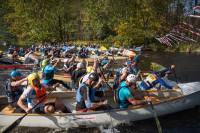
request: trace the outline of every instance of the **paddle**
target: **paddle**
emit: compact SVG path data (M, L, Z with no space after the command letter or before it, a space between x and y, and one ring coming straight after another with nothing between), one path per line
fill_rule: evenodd
M103 77L106 82L106 83L109 87L111 91L112 89L109 84L108 84L103 72L99 63L99 67L101 74L102 72Z
M25 113L24 116L23 116L19 118L15 121L9 126L4 130L3 129L2 133L9 133L13 130L19 125L22 120L28 113ZM55 90L56 87L54 87L51 91L42 98L35 106L30 109L33 109L45 99L51 92Z
M178 83L178 81L176 75L175 68L174 70L174 74L177 85Z
M110 112L110 108L107 104L107 109L111 120L111 124L113 132L114 133L115 133L115 131L113 127L112 116L111 118ZM100 70L103 75L104 79L109 87L111 88L107 82L105 76L104 78L104 74L99 65ZM103 93L106 99L108 99L106 95L105 96L104 85L102 82L102 86L103 90L102 88L103 92Z
M151 105L152 111L154 115L155 120L157 125L158 131L160 133L162 133L162 129L158 118L154 109L153 105L151 101L149 101L150 105ZM148 97L150 97L148 90L146 90L146 87L144 83L145 90ZM144 82L144 81L143 80L143 82Z

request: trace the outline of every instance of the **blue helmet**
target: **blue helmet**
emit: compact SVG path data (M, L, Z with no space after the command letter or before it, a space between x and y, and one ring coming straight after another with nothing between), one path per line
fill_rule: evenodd
M12 48L12 45L10 45L10 48Z
M16 47L13 48L16 49Z
M21 78L22 74L18 71L14 70L15 71L12 71L10 75L11 77L16 76L20 76Z
M102 66L103 66L109 62L108 60L102 60L101 65Z

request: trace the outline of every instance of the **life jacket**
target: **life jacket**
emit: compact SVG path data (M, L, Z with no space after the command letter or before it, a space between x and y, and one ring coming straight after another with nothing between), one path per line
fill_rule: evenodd
M20 85L16 87L12 87L11 84L12 80L10 79L9 78L6 82L5 87L6 94L8 99L8 102L11 103L17 101L23 92L23 87L24 86ZM17 81L15 80L14 80L12 81Z
M41 84L41 89L38 88L33 85L29 85L30 87L34 89L36 93L36 98L38 103L46 94L46 89L45 88L41 83L40 86ZM45 97L41 102L41 103L46 101L47 97Z
M42 72L42 79L47 79L45 80L52 79L53 79L54 75L54 71L53 70L49 73L45 73L44 71L46 67L46 65Z
M81 101L82 97L81 92L80 94L80 89L84 86L86 86L89 91L91 89L92 91L91 96L90 94L90 98L91 102L94 102L95 92L94 88L90 88L88 86L86 83L82 83L79 87L76 94L76 101L79 102Z
M78 80L78 86L80 86L82 82L85 75L88 75L86 74L82 75Z
M122 75L120 71L124 70L121 68L116 72L116 73L114 77L114 81L113 88L114 90L118 88L119 84L119 79L121 75Z
M114 90L114 100L119 106L121 102L122 102L119 97L119 91L123 88L127 86L121 86L123 87L119 86L118 88ZM127 99L124 101L125 104L130 103Z
M153 82L157 80L159 77L153 73L151 74L149 74L144 81L149 88L152 88L154 86Z

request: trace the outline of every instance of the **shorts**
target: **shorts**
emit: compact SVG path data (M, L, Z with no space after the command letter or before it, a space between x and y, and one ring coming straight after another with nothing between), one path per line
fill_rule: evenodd
M51 102L53 103L49 103L45 104L46 105L41 107L39 107L37 108L32 110L33 113L38 114L45 114L45 110L44 110L45 106L47 106L50 105L48 106L53 106L55 110L55 103Z

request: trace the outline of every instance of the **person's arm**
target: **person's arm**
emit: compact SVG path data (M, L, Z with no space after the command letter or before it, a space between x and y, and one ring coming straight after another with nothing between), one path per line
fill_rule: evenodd
M75 62L74 64L69 67L70 68L65 68L66 71L69 72L73 66L77 65Z
M92 71L93 70L95 73L97 70L97 59L94 59L94 63Z
M28 113L32 112L31 111L31 109L27 107L24 103L25 100L30 97L30 94L32 94L32 88L30 87L28 87L22 94L18 100L17 103L19 106L21 108Z
M30 113L31 111L31 109L27 107L24 103L24 101L27 100L21 97L18 99L17 105L18 104L20 108L24 110L25 112Z
M150 100L151 102L151 98L149 96L147 99L143 99L139 100L134 99L134 97L130 97L129 99L128 97L128 101L133 105L137 105L135 106L140 105L142 105L147 104Z
M17 86L21 85L24 81L27 81L27 78L24 78L18 81L15 81L11 82L11 86Z
M127 77L127 73L129 66L130 68L131 63L129 63L124 70L123 74L121 75L119 79L119 83Z
M103 69L106 69L109 65L112 60L112 58L108 63L103 66Z
M155 83L159 83L165 87L165 88L172 89L174 87L167 84L160 78L158 78L155 82Z
M86 107L89 109L94 109L104 105L108 104L108 102L106 99L104 102L100 102L96 103L91 101L89 93L89 88L87 87L85 88L81 88L81 89L83 93L83 98L85 102ZM83 89L85 90L82 90Z
M101 77L98 82L93 88L96 89L98 89L102 81L102 77Z
M53 66L55 68L60 60L59 58L57 61Z
M95 109L101 106L106 105L108 104L108 100L103 101L105 102L92 103L92 108Z
M86 62L86 69L89 65L89 63L87 59Z

